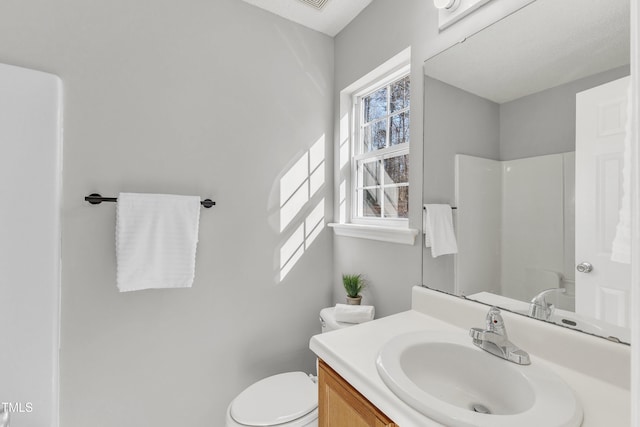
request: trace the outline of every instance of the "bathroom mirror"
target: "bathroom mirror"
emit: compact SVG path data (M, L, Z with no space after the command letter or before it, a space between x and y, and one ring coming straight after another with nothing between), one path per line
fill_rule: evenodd
M432 258L431 249L423 247L423 282L425 286L624 343L629 343L630 297L630 268L625 237L628 204L625 199L625 153L629 70L630 0L538 0L424 62L425 78L423 203L446 203L458 208L452 212L459 253Z

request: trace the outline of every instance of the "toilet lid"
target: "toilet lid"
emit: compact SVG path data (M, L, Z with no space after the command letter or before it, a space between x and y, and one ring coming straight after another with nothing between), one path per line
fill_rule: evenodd
M230 412L233 419L238 423L253 426L270 426L289 422L308 414L317 407L317 386L304 372L289 372L269 377L255 383L238 395L231 405Z

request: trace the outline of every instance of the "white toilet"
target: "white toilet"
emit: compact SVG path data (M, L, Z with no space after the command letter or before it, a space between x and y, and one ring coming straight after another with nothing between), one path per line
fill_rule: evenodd
M317 377L300 372L287 372L263 379L251 385L238 395L230 404L227 409L226 420L226 427L268 426L289 427L318 427L318 414ZM337 322L334 316L334 307L321 309L320 318L322 333L354 325L353 324Z

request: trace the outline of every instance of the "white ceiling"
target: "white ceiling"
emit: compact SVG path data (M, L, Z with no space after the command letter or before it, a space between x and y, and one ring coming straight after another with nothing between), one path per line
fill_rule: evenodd
M367 6L371 3L372 0L328 0L323 9L319 10L299 0L242 0L248 3L305 26L333 37L337 34Z
M620 66L629 64L630 0L537 0L509 17L487 28L463 42L425 62L425 74L447 83L495 102L501 103Z

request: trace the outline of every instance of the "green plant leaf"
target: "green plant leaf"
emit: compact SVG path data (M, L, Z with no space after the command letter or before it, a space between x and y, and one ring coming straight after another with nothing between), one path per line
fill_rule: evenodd
M342 277L343 283L347 296L354 298L358 296L364 287L364 282L362 279L361 274L343 274Z

